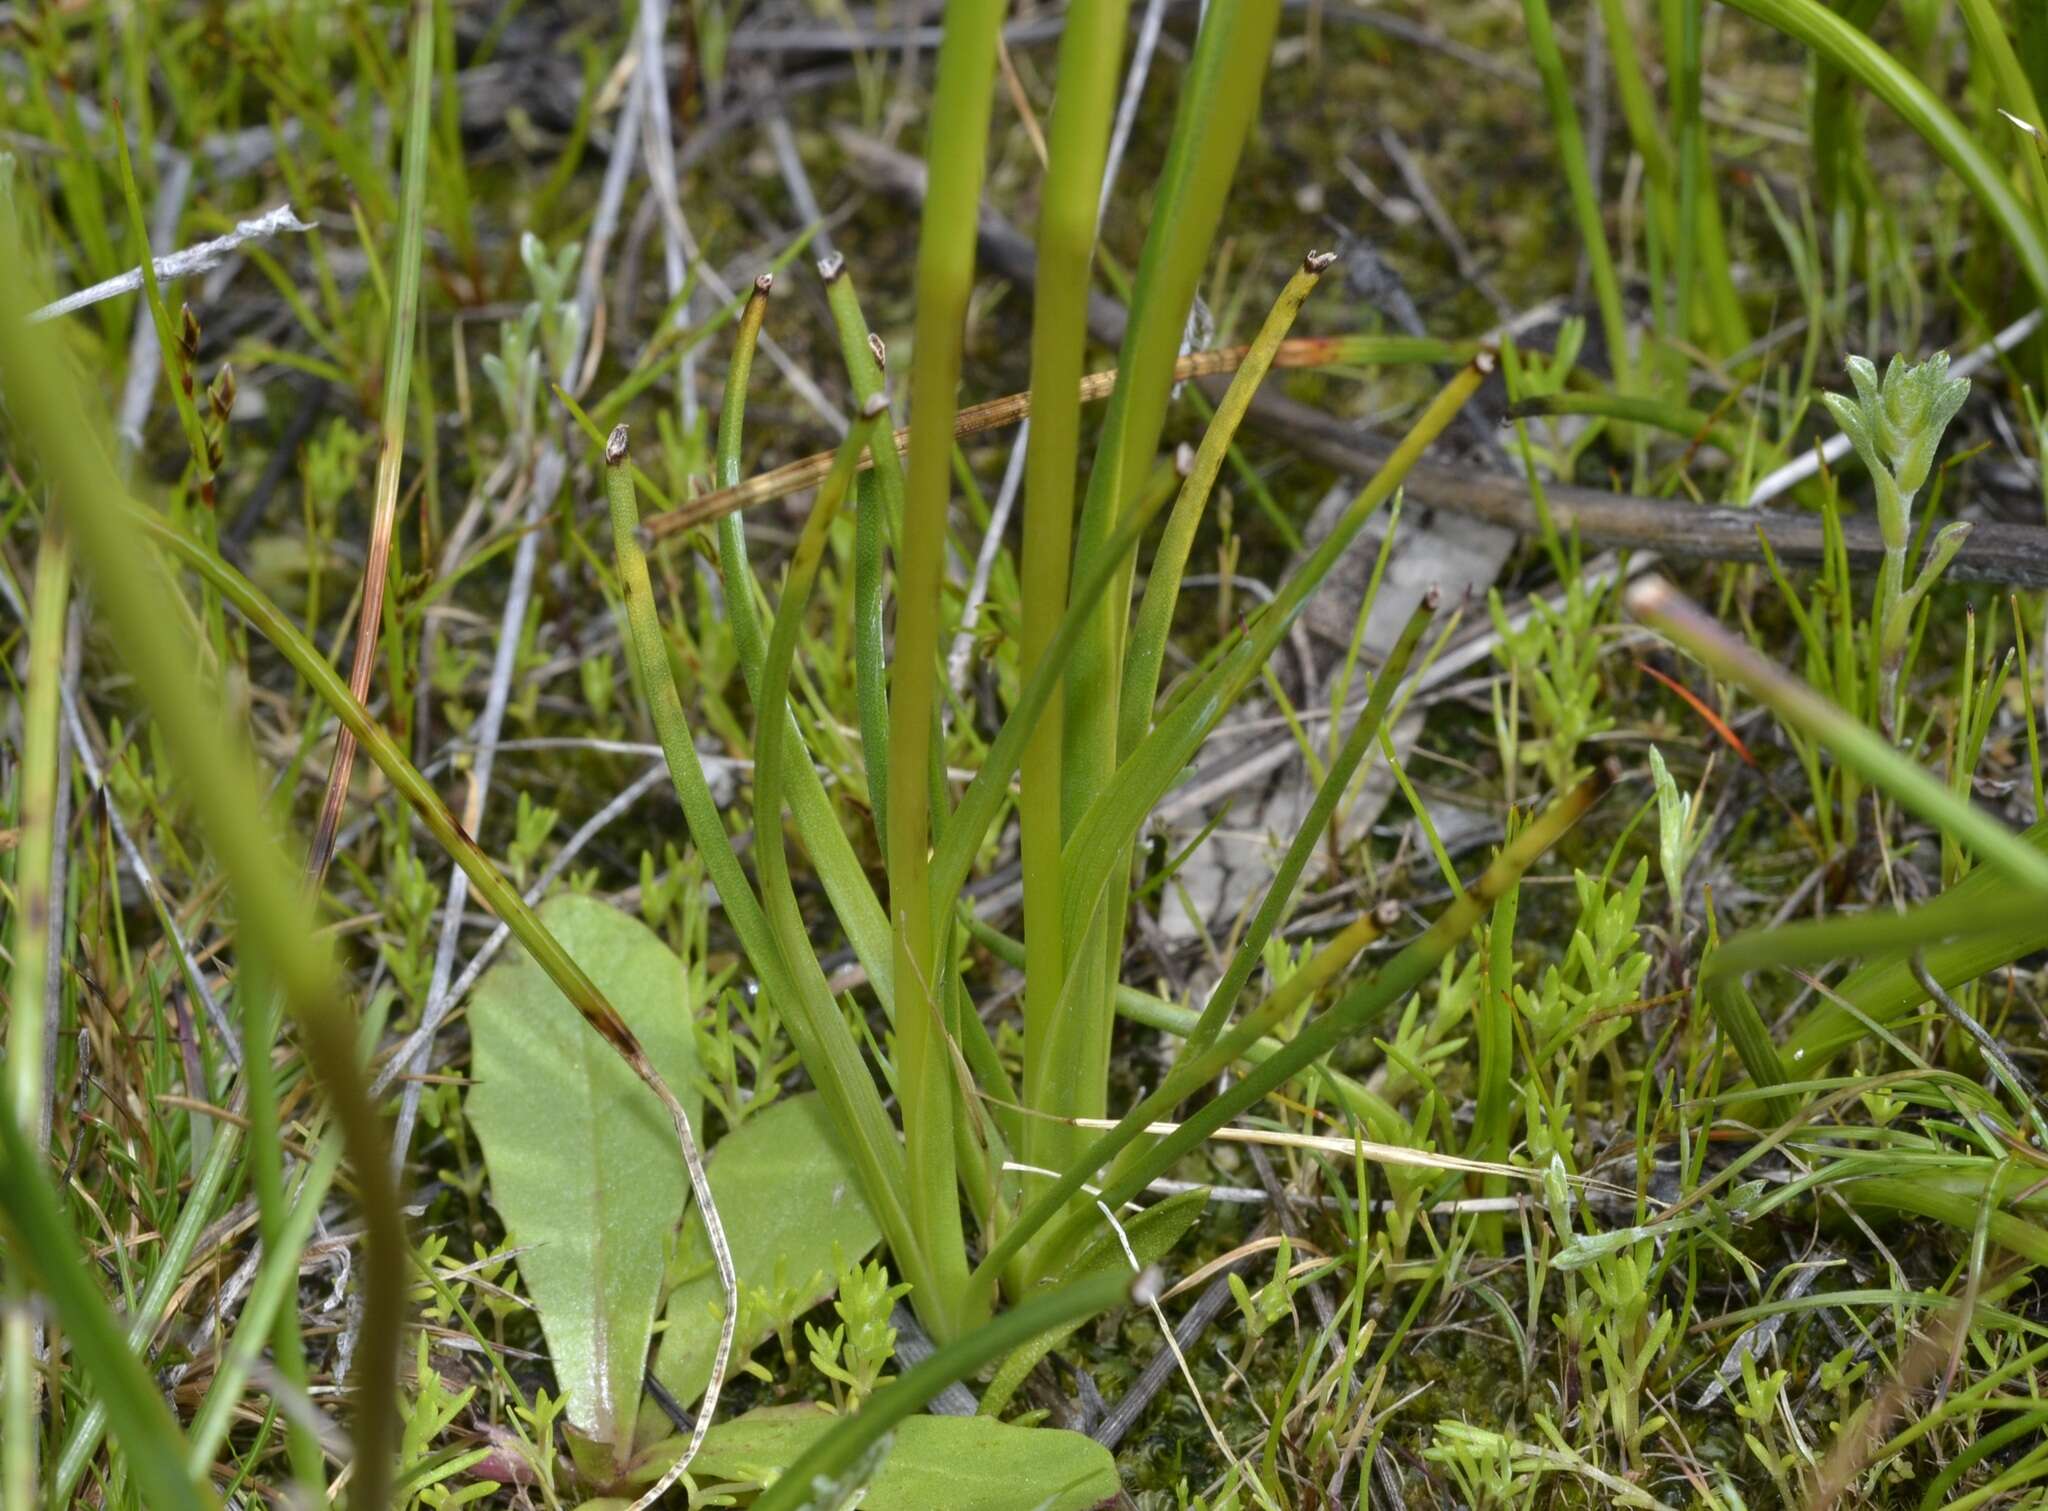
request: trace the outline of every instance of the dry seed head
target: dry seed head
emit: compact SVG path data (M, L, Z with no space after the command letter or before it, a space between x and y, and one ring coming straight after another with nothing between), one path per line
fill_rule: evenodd
M1305 272L1312 275L1319 275L1329 267L1336 259L1335 252L1310 251L1304 258L1302 267Z
M823 281L829 284L837 280L844 273L845 263L843 255L835 252L819 261L817 268L819 275Z
M230 417L237 395L237 383L231 364L224 363L208 391L209 404L216 418L223 423Z
M629 431L627 426L622 423L615 427L608 437L605 449L605 461L608 466L619 466L627 461L629 453Z
M885 343L878 333L870 332L867 338L867 344L879 370L887 371L887 349Z
M195 357L200 343L201 329L199 322L188 304L181 304L180 315L180 343L188 359Z

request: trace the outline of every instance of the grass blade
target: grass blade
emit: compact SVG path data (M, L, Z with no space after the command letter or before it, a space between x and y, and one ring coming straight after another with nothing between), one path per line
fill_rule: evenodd
M129 1347L107 1302L92 1280L94 1268L80 1247L37 1149L11 1116L0 1118L0 1192L15 1263L27 1269L52 1301L72 1349L106 1407L107 1417L127 1456L129 1470L148 1505L174 1511L201 1511L217 1502L185 1472L186 1445L146 1369Z
M143 541L172 538L225 574L217 556L176 535L160 518L119 508L123 494L69 378L66 360L44 328L27 326L27 279L15 278L0 287L0 375L18 424L55 489L75 549L94 580L101 614L179 771L202 777L188 784L194 812L235 896L240 933L247 947L278 980L301 1029L307 1059L331 1101L353 1169L364 1218L364 1327L356 1367L356 1485L368 1504L381 1504L389 1481L393 1391L403 1314L406 1241L382 1122L367 1095L352 1014L336 989L336 970L325 939L314 930L308 898L248 793L262 790L253 761L195 671L200 661L159 564ZM0 263L26 267L11 222L0 226Z
M48 521L39 544L30 610L28 677L21 717L21 755L15 805L17 830L11 933L10 1011L6 1035L6 1105L0 1112L38 1153L48 1149L50 1129L44 1066L50 1031L51 976L52 908L63 909L63 899L51 896L52 870L59 838L55 833L61 745L59 714L70 585L70 552L54 522ZM0 1498L10 1505L29 1505L37 1479L37 1419L43 1389L34 1354L37 1331L19 1275L11 1270L5 1283L9 1304L4 1321L4 1376L0 1376Z
M1729 5L1789 35L1858 80L1898 113L1959 176L1991 217L2021 265L2037 299L2048 303L2048 238L2036 213L2029 212L2013 191L2007 175L1928 86L1854 25L1817 0L1726 0Z
M349 687L359 703L367 700L381 632L403 457L423 253L424 203L430 142L429 110L434 74L434 28L431 0L417 0L408 49L412 65L404 137L399 238L396 250L396 282L386 343L379 458L373 497L373 514ZM306 865L316 887L329 866L357 750L356 738L344 729L337 739L324 804Z

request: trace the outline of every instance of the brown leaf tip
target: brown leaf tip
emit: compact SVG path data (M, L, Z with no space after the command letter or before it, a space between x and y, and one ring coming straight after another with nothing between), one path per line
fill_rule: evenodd
M1432 584L1427 587L1420 600L1421 606L1430 613L1436 612L1442 602L1442 590L1440 585Z
M1633 617L1640 619L1663 612L1670 604L1674 591L1668 581L1659 575L1652 574L1637 579L1629 585L1624 595L1624 605Z
M1311 275L1319 275L1330 267L1336 259L1336 253L1324 251L1310 251L1303 259L1303 271Z
M754 279L753 287L756 294L765 297L771 293L774 282L774 274L770 272L763 272Z
M1146 1266L1133 1280L1130 1292L1131 1299L1136 1304L1148 1306L1155 1305L1164 1292L1166 1279L1159 1266Z
M608 466L619 466L627 461L629 453L629 430L625 424L620 424L613 429L607 440L605 448L605 461Z
M1403 907L1397 899L1387 898L1376 904L1372 910L1372 916L1375 923L1383 930L1391 928L1399 923L1403 916Z
M820 278L827 284L833 283L843 274L845 267L844 256L836 252L818 261L817 268Z
M870 332L867 338L867 344L878 368L887 371L887 349L885 343L878 333Z

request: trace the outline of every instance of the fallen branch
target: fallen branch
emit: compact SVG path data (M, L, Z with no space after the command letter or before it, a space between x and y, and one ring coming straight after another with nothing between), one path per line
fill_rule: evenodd
M1554 484L1545 489L1550 515L1559 530L1575 530L1586 544L1656 550L1669 556L1761 562L1765 542L1782 563L1813 565L1824 560L1824 523L1816 514L1691 503ZM1266 390L1259 392L1246 416L1249 424L1284 441L1305 457L1351 474L1370 475L1384 462L1392 446L1360 431L1355 424ZM1404 485L1409 500L1533 534L1542 528L1525 481L1507 473L1424 462L1410 470ZM1979 521L1946 573L1949 578L2023 587L2048 587L2048 528ZM842 130L837 137L860 173L885 192L916 204L923 198L923 164L856 133ZM1036 252L1029 239L984 203L977 230L980 255L988 267L1028 288L1035 280ZM1879 526L1870 516L1843 516L1841 523L1851 567L1875 569L1883 558ZM1127 316L1121 305L1097 291L1089 299L1090 334L1106 345L1119 346Z

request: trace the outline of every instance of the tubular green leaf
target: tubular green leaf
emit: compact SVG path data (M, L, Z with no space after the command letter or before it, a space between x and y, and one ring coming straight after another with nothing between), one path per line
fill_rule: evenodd
M806 1068L846 1134L869 1201L907 1276L924 1277L921 1249L904 1203L902 1152L858 1048L808 947L789 957L739 864L700 763L676 687L639 538L638 508L623 436L616 436L607 450L607 492L620 578L626 592L633 645L655 726L691 834L764 991L770 994ZM556 950L567 970L583 978L573 959ZM543 969L561 986L564 979L542 958Z
M931 908L929 850L933 827L931 773L939 675L939 609L950 491L950 468L966 312L973 282L975 243L1001 7L986 0L950 0L945 8L927 151L928 186L919 235L904 516L897 562L897 604L887 769L889 908L895 938L896 1068L908 1167L910 1215L934 1265L933 1281L912 1292L919 1314L941 1342L957 1337L986 1300L969 1297L954 1145L958 1095L945 1009L955 999L942 988L937 931Z
M1122 54L1129 0L1075 0L1063 34L1037 238L1039 269L1032 328L1032 427L1026 456L1019 673L1027 684L1061 669L1074 641L1054 654L1068 617L1081 406L1078 394L1087 341L1087 307L1107 146ZM1050 1059L1049 1035L1064 995L1065 949L1060 931L1064 709L1055 697L1023 727L1019 821L1027 963L1024 993L1025 1097L1038 1106ZM1021 1129L1025 1162L1037 1162L1054 1131L1035 1119ZM1120 574L1121 551L1093 599ZM977 846L986 820L967 838ZM964 800L954 826L969 817Z
M1483 354L1446 385L1403 438L1382 468L1364 487L1325 540L1254 621L1248 634L1184 695L1123 763L1077 826L1065 848L1065 936L1071 944L1081 939L1146 817L1194 755L1207 734L1259 672L1325 576L1423 452L1443 430L1491 370L1491 357Z
M1118 745L1119 759L1128 758L1150 727L1158 681L1186 563L1199 523L1238 427L1299 310L1334 257L1326 253L1310 253L1288 281L1212 416L1155 551L1132 635L1123 686Z
M845 836L792 713L786 712L783 735L783 778L799 832L827 898L886 1013L893 1016L892 957L887 918L854 851ZM741 516L729 513L717 522L718 552L727 613L744 681L758 706L766 645L755 600L755 586ZM756 345L773 280L758 277L741 316L721 413L716 460L719 487L733 486L740 480L746 392Z

